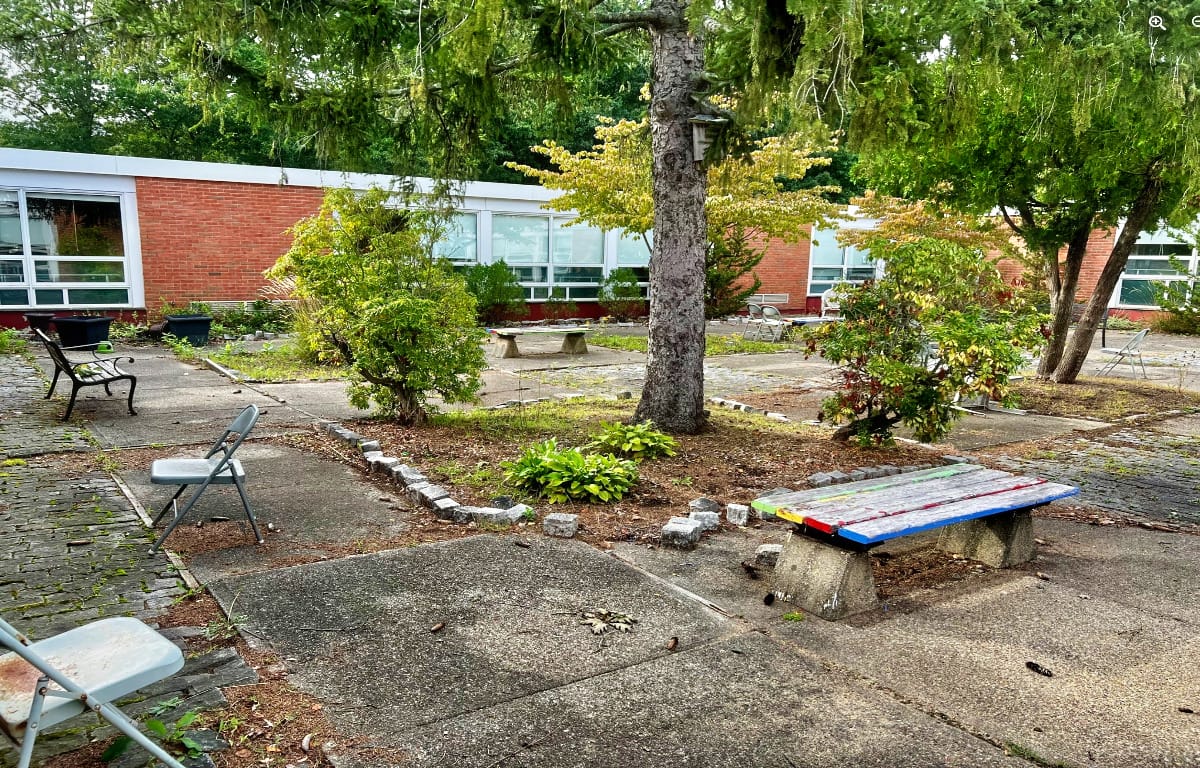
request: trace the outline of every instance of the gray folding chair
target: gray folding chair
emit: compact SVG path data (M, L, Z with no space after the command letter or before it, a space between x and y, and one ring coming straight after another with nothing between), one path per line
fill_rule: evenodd
M1131 372L1136 376L1137 370L1134 364L1135 360L1141 367L1143 378L1148 378L1140 350L1141 345L1148 333L1148 329L1142 329L1121 348L1103 348L1099 351L1113 356L1099 371L1097 375L1103 376L1111 372L1120 362L1128 362L1131 368Z
M762 308L763 317L762 326L763 331L772 342L782 340L786 332L790 329L791 325L789 321L784 320L782 315L778 308L770 305L764 305Z
M0 656L0 728L20 749L18 768L28 768L39 731L91 710L171 768L184 768L180 763L151 740L111 703L177 672L184 666L182 650L142 622L130 617L106 618L34 643L0 618L0 645L11 652Z
M763 321L763 308L760 304L753 302L747 302L747 307L748 315L746 320L747 326L744 330L742 336L744 338L757 338L761 330Z
M160 459L152 463L150 477L152 484L176 485L180 486L154 520L156 527L169 510L174 510L174 516L167 528L149 549L153 555L162 543L193 507L203 492L211 485L232 485L236 487L257 542L264 543L244 487L245 471L240 461L233 458L233 454L256 424L259 414L258 407L252 404L245 407L213 445L204 458L182 459ZM198 486L181 510L176 501L190 485Z

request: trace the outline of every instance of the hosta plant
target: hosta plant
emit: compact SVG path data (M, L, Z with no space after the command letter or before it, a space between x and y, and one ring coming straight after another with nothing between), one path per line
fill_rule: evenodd
M637 424L627 424L603 422L601 433L586 447L591 451L606 452L637 460L650 459L662 456L672 456L676 454L677 443L675 439L656 429L652 423L648 421Z
M553 438L527 448L518 459L503 464L507 471L506 480L509 484L535 493L552 503L579 500L605 503L620 500L639 478L635 462L608 454L586 454L575 448L560 449Z

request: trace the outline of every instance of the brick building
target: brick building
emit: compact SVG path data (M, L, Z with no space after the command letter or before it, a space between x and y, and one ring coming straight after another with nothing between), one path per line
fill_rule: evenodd
M21 327L27 311L132 313L146 311L155 316L166 303L251 301L265 284L262 274L291 244L286 229L317 210L325 188L389 186L391 177L320 171L8 149L0 148L0 325ZM553 193L538 186L469 182L461 186L457 214L438 252L459 266L504 259L521 280L536 318L547 299L570 300L585 317L601 314L595 301L600 280L617 267L630 267L647 280L650 248L642 239L585 226L563 226L573 217L541 208ZM881 268L860 251L838 245L833 231L815 231L811 240L772 245L757 270L762 282L760 299L792 313L816 313L821 292L838 280L865 280ZM1172 254L1196 270L1196 251L1165 233L1144 234L1113 299L1113 306L1134 314L1153 309L1151 281L1180 278L1168 264ZM1091 243L1079 295L1090 293L1111 242L1112 233ZM417 190L431 186L429 180L417 180ZM851 222L844 226L870 226L870 222Z

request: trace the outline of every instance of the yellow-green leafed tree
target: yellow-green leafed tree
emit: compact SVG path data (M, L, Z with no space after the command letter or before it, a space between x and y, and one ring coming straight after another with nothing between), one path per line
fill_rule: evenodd
M782 179L803 177L810 167L829 164L828 158L814 157L812 147L796 136L767 138L756 143L755 150L743 156L727 157L707 170L705 269L705 312L708 317L725 316L739 309L761 284L751 270L762 260L768 237L793 242L808 235L809 227L835 214L838 207L823 197L832 187L787 190ZM557 170L548 170L512 163L508 165L536 179L544 186L564 193L546 205L557 210L576 210L581 221L606 229L617 229L648 239L654 223L649 122L602 120L596 131L597 143L593 149L574 153L551 140L532 150L547 157Z

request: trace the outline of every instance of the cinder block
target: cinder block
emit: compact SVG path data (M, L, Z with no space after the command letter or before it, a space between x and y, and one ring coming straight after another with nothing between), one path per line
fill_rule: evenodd
M784 544L774 571L773 592L777 598L796 605L809 612L828 620L835 620L873 609L878 603L869 555L867 552L855 552L793 533Z
M720 507L719 503L711 499L702 497L694 500L689 503L689 512L703 511L704 512L720 512Z
M717 530L720 526L720 515L718 512L694 510L689 513L689 518L698 522L701 526L702 530Z
M726 518L729 523L739 526L744 526L748 524L749 518L749 506L742 504L730 503L726 505Z
M544 518L543 525L544 534L551 536L566 538L571 538L577 533L578 527L578 516L573 514L563 513L551 513Z
M700 540L702 530L699 522L689 518L673 517L662 527L661 542L662 546L670 546L682 549L693 549Z

